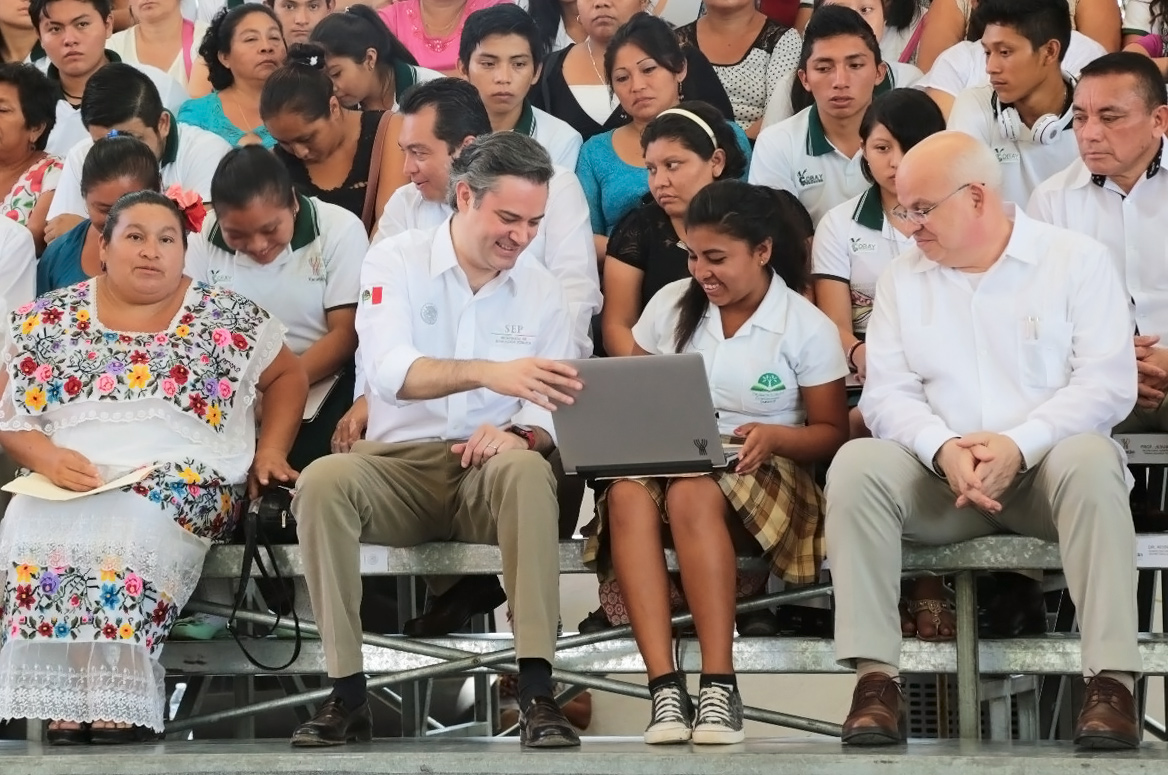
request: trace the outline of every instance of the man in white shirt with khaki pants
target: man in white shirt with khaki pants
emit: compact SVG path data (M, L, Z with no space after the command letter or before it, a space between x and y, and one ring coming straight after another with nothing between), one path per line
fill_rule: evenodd
M880 280L868 333L868 375L860 407L874 438L850 441L837 455L827 477L826 540L835 582L837 659L856 669L859 679L842 736L845 744L874 745L899 742L902 699L897 679L901 637L897 616L902 540L939 545L995 533L1017 533L1059 542L1067 583L1079 617L1087 691L1075 731L1075 744L1085 748L1128 748L1138 745L1140 729L1131 692L1141 665L1137 644L1135 545L1123 453L1108 435L1135 403L1137 376L1126 298L1105 247L1089 238L1032 220L1001 200L1001 173L991 150L968 135L950 131L929 137L904 156L896 181L902 216L914 224L916 247L894 260Z
M313 611L320 633L334 692L292 736L293 746L324 746L371 739L372 729L361 652L359 543L408 546L436 540L500 545L504 588L512 611L519 671L520 740L527 747L579 746L579 738L553 699L552 670L559 614L557 493L552 468L546 459L554 448L549 402L571 402L561 391L581 389L575 370L557 360L574 356L571 320L559 281L537 261L516 262L543 220L553 168L547 153L535 140L508 131L480 138L462 150L451 171L453 215L435 229L406 231L373 247L364 262L356 323L369 405L368 439L354 443L351 452L321 457L301 472L293 505Z

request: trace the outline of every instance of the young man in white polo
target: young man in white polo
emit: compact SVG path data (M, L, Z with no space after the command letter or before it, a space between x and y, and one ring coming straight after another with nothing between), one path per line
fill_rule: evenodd
M1075 85L1063 71L1063 60L1070 41L1071 24L1066 0L984 0L978 5L977 16L985 24L981 44L987 55L986 69L991 85L962 91L954 101L947 127L973 136L993 149L1002 173L1005 200L1024 206L1037 184L1069 165L1078 155L1071 125L1071 106Z
M87 82L103 65L121 60L116 53L105 48L107 39L113 31L110 0L32 0L28 13L37 30L39 43L47 57L37 65L44 67L47 75L60 89L56 123L49 137L46 151L61 157L78 142L84 139L85 133L78 111ZM167 109L176 111L189 96L184 87L162 70L146 65L135 65L137 69L149 76Z
M1119 432L1168 431L1168 407L1164 401L1168 388L1168 267L1165 263L1164 225L1168 220L1168 173L1164 168L1168 143L1163 135L1168 128L1168 106L1162 79L1155 62L1140 53L1123 52L1106 55L1085 67L1075 92L1073 114L1079 158L1037 187L1026 209L1031 217L1092 237L1107 246L1130 299L1135 329L1134 343L1140 372L1139 398L1132 414L1116 427Z
M136 68L124 63L111 63L99 70L87 82L79 113L89 135L69 149L52 204L49 209L46 236L50 241L66 231L86 216L85 202L81 194L81 171L86 156L93 143L115 131L134 136L150 147L158 158L164 187L178 185L184 190L196 192L209 203L212 178L217 164L232 148L224 139L213 133L187 124L180 124L164 106L152 81Z
M534 138L547 150L555 165L574 171L582 141L580 134L567 123L531 105L528 95L540 77L543 55L540 34L533 18L523 9L511 2L475 11L467 17L460 39L458 66L460 74L477 88L491 120L492 131L514 130Z
M559 610L557 492L549 456L556 448L549 409L582 387L573 368L559 361L573 354L571 323L557 278L537 262L520 260L545 214L553 168L545 151L533 139L504 131L481 138L464 149L455 163L450 201L457 211L434 229L409 231L377 244L364 259L357 323L370 412L369 435L349 452L320 458L301 471L293 504L313 610L334 685L332 696L292 735L293 746L325 746L372 738L372 727L362 662L360 610L361 576L356 560L360 542L399 546L446 540L499 545L502 556L504 585L511 610L519 672L520 743L528 747L578 746L579 738L554 701L552 674Z
M748 177L749 182L791 192L800 200L816 224L832 208L863 192L869 186L861 170L860 122L877 89L886 82L886 69L874 31L858 13L844 6L828 5L818 9L807 24L797 75L815 102L787 120L762 130L756 142Z

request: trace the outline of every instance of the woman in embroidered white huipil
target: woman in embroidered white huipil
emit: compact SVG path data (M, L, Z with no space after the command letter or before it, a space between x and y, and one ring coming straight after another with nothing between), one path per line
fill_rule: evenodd
M185 238L183 216L168 199L151 191L125 195L110 211L100 245L105 275L44 295L13 312L8 330L0 414L0 443L17 462L68 490L84 492L147 464L157 468L135 484L64 502L15 495L0 526L0 585L4 594L0 655L0 718L49 718L51 742L117 742L144 738L144 730L163 730L163 671L157 656L173 622L197 582L208 546L232 531L242 486L251 474L250 488L296 478L285 457L299 423L308 383L297 361L283 344L283 327L262 309L234 292L196 283L182 275ZM257 390L263 391L264 422L257 444L254 406Z

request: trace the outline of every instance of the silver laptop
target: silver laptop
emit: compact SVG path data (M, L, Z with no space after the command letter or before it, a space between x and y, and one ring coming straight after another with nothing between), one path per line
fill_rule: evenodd
M559 405L552 416L565 473L599 479L704 473L729 466L734 460L722 445L702 356L689 354L598 358L567 361L577 369L584 386L573 405Z

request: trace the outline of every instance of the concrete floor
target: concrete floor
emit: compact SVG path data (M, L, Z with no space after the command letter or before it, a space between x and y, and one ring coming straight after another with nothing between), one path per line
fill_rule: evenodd
M886 749L843 749L839 743L806 739L755 739L735 746L696 748L691 746L651 747L629 738L588 738L580 749L561 751L523 751L514 740L388 741L330 750L295 750L280 742L190 742L108 748L45 748L38 744L0 742L0 772L4 775L157 775L164 772L173 775L354 775L366 773L448 775L726 775L933 775L944 770L950 775L988 771L996 775L1065 775L1070 770L1114 774L1163 773L1168 765L1168 746L1148 743L1137 751L1116 754L1076 753L1071 744L963 744L957 741L923 742Z

